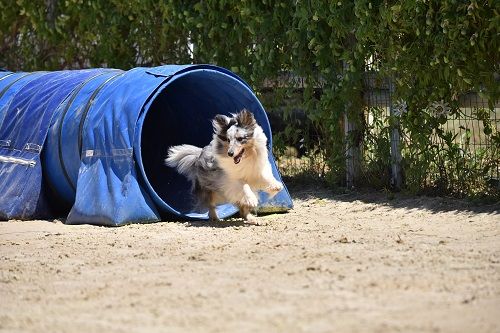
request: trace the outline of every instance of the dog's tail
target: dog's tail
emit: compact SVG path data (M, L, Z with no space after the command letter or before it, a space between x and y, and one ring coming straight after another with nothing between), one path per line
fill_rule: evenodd
M179 173L184 175L190 178L193 174L192 170L202 151L202 148L190 145L184 144L169 148L167 157L165 160L165 165L176 168Z

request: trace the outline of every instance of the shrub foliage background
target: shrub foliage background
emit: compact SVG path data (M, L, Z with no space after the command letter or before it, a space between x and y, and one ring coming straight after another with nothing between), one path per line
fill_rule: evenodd
M499 167L500 137L494 115L494 106L499 97L500 31L500 6L498 1L454 0L409 0L405 1L371 0L338 1L302 0L277 1L265 0L215 0L193 1L171 0L160 1L144 0L0 0L0 67L23 71L106 66L125 69L137 66L152 66L169 63L213 63L230 69L239 74L263 96L265 108L282 108L285 119L293 120L292 108L303 109L319 139L305 144L326 155L327 175L333 183L344 180L345 146L363 142L370 156L363 164L367 181L375 185L388 186L383 177L389 165L389 127L398 125L404 139L402 150L406 187L415 192L429 187L468 195L490 191L486 179L491 168ZM458 96L469 91L478 92L490 102L487 110L476 110L475 117L485 125L483 130L490 149L471 153L455 141L453 133L442 128L447 119L460 115ZM394 100L406 101L397 119L389 119L376 111L374 124L366 125L363 114L363 80L367 62L382 76L392 78L394 82ZM359 127L349 140L344 140L342 121L344 114ZM287 136L306 137L303 126L295 126L286 130ZM437 101L450 110L438 116L431 106ZM370 126L378 126L378 136L367 135ZM439 176L430 183L427 175L435 170ZM481 154L482 165L472 165L477 154ZM274 98L265 99L263 94L271 88Z

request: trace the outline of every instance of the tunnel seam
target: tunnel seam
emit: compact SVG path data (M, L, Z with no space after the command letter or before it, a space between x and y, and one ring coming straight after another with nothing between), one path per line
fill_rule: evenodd
M79 149L80 159L82 158L82 147L83 131L83 127L87 116L91 106L92 105L94 100L97 95L106 85L107 84L111 82L118 77L124 74L121 70L120 73L117 74L111 77L101 84L93 93L86 104L84 111L83 111L79 126L78 139L78 145Z

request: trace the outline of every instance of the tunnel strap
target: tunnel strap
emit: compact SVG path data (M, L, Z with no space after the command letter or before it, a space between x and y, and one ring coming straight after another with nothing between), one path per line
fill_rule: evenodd
M26 143L23 149L26 151L32 152L35 153L40 153L42 150L42 146L35 143Z
M39 154L42 150L42 146L38 144L34 143L29 143L29 142L24 145L24 146L22 150L29 152L35 153ZM15 150L20 151L19 149L15 149L12 145L12 141L10 140L0 140L0 147L2 147L11 150Z
M91 107L97 95L106 85L124 74L125 72L121 71L120 72L104 81L101 85L97 87L90 97L86 105L82 114L79 126L78 137L78 146L80 155L80 159L82 156L82 146L83 132L83 128L86 118Z
M117 157L122 156L129 157L133 156L133 150L132 148L129 148L125 149L112 149L110 154L108 151L98 150L85 150L83 155L87 158L96 157Z
M58 134L58 153L61 169L65 178L67 182L74 191L76 191L76 186L69 175L64 159L62 155L62 144L63 146L62 137L62 133L64 120L69 110L77 96L87 83L95 79L111 72L115 72L117 70L107 70L95 75L90 77L85 80L72 92L71 96L66 104L64 109L61 115L57 130Z
M21 158L17 158L9 156L0 155L0 163L9 163L23 165L31 167L33 167L36 165L36 161L28 159Z

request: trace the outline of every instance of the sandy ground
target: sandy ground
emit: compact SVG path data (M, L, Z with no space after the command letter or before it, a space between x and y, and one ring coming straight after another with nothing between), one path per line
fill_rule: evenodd
M0 222L0 332L346 332L500 332L500 205L474 206L467 202L444 198L410 197L399 195L390 201L383 193L332 194L324 190L294 192L295 209L289 213L261 217L268 225L250 226L237 219L218 224L171 222L110 228L90 226L67 226L59 221Z

